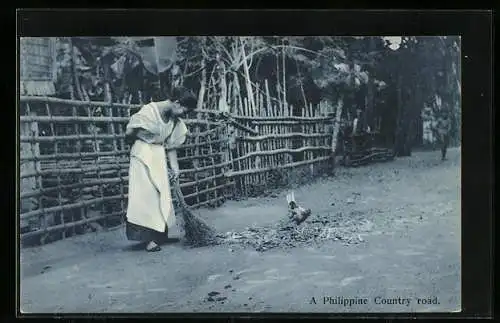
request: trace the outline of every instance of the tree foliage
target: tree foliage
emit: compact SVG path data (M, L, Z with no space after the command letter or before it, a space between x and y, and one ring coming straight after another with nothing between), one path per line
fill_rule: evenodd
M199 36L195 37L155 37L150 39L129 37L84 37L59 39L57 88L59 96L84 100L105 100L136 103L167 97L173 87L184 85L200 94L201 105L228 110L237 104L238 95L249 98L250 105L257 91L264 91L261 85L267 80L271 96L278 102L285 101L299 109L326 99L334 102L340 98L344 100L346 109L343 118L351 119L357 109L365 111L365 125L380 130L399 143L399 154L407 154L421 135L420 126L422 120L435 119L445 114L452 118L454 135L459 134L460 84L460 37L400 37L397 42L386 37L309 37L303 36L271 37ZM154 46L147 45L150 40Z

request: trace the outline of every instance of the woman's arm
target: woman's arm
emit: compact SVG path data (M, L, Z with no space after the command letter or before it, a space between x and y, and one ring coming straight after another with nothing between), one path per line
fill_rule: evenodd
M167 151L167 154L171 169L173 170L175 176L178 176L180 172L179 167L177 156L177 151L176 149L172 149Z
M135 141L137 137L137 129L132 129L128 128L126 131L125 136L125 140L127 144L132 145Z
M166 141L167 151L167 155L172 169L174 173L178 178L180 171L177 156L177 152L176 148L182 145L186 141L187 128L182 120L178 120L172 132L172 133Z
M125 138L126 136L127 143L132 144L134 143L136 139L140 139L146 142L150 143L154 142L154 135L148 131L142 128L136 128L131 131L127 132Z

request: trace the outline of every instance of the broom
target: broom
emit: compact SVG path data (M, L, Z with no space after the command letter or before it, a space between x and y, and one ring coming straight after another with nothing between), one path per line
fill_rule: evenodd
M184 231L184 235L181 239L187 244L195 247L199 247L217 244L218 243L218 239L216 235L216 231L201 219L193 214L185 201L180 187L179 178L175 179L171 178L173 191L177 199L182 217L182 226Z

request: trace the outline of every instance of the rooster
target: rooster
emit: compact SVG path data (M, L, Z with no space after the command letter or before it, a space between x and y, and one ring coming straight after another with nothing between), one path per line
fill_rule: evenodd
M293 191L289 193L288 193L286 197L288 205L289 210L288 213L289 218L293 221L294 221L296 225L299 225L307 219L311 214L311 209L304 209L303 207L299 206L295 200L294 192Z

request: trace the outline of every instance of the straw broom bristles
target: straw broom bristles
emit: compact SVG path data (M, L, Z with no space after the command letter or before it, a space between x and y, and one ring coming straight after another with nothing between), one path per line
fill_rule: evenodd
M195 247L199 247L217 244L219 243L216 233L216 231L201 219L192 213L184 199L180 187L179 180L178 178L172 181L174 194L175 194L180 207L181 217L178 218L181 220L184 231L184 235L181 240L188 245Z

